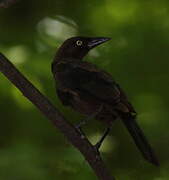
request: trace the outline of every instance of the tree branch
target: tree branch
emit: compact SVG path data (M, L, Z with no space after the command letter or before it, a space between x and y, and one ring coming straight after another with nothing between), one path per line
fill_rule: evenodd
M18 0L2 0L4 1L0 2L0 8L7 8L16 3Z
M67 121L65 119L63 116L52 104L40 91L19 72L15 67L4 55L0 53L0 71L18 88L29 101L31 101L41 112L43 114L53 123L55 127L59 129L65 136L68 140L73 145L82 153L85 159L86 159L98 178L101 180L115 180L109 173L102 160L100 155L95 149L85 136L82 136L74 126Z

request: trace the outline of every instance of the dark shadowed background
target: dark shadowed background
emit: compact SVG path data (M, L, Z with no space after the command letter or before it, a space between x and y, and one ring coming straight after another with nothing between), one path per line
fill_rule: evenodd
M115 121L111 134L106 140L101 150L106 164L118 180L169 180L169 144L169 1L165 0L156 0L152 1L142 0L106 0L102 1L94 0L86 0L82 1L76 0L28 0L21 0L9 8L5 9L0 8L0 51L6 55L29 79L33 83L56 105L69 121L75 123L84 117L68 108L62 106L55 93L55 87L53 78L51 73L50 66L55 53L60 44L68 37L79 35L90 36L101 36L110 37L113 39L94 50L85 58L112 74L116 81L118 81L127 93L138 113L138 121L155 150L161 164L158 168L151 165L144 161L133 142L127 131L120 121ZM0 180L52 180L56 179L75 180L92 180L97 179L79 152L72 147L58 130L26 99L22 95L1 73L0 75ZM84 129L91 142L95 143L104 131L104 125L92 120Z

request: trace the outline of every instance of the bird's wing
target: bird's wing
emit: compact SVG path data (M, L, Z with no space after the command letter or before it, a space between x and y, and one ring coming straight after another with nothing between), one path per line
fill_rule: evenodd
M101 101L112 104L113 105L117 103L119 104L119 109L123 109L123 111L126 111L135 112L133 106L128 102L127 98L124 93L119 86L112 78L109 74L103 71L100 71L98 68L91 64L87 63L79 63L75 64L71 63L68 63L67 66L67 71L65 74L65 79L67 79L67 82L71 82L73 88L79 90L79 92L83 92L95 97Z
M61 88L58 88L57 91L58 97L59 97L63 104L63 105L68 106L71 104L71 100L73 96L78 96L78 94L74 91L72 91L72 90L68 88L63 88L65 89Z

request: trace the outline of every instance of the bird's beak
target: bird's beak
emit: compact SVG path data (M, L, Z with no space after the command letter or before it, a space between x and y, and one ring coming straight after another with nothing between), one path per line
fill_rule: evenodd
M112 38L102 37L97 37L95 38L91 38L88 43L88 48L91 49L107 41L111 39Z

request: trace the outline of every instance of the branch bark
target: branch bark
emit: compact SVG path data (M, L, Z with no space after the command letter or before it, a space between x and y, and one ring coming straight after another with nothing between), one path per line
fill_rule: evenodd
M0 2L0 8L7 8L16 3L18 0L2 0L4 1Z
M41 112L43 114L53 123L55 127L59 129L65 136L69 142L81 152L95 173L99 180L115 180L110 174L105 165L100 155L95 149L85 136L86 135L82 136L78 131L72 124L65 120L64 116L60 113L44 95L29 81L18 71L15 67L4 55L0 53L0 71L19 89L27 99L33 103Z

